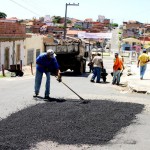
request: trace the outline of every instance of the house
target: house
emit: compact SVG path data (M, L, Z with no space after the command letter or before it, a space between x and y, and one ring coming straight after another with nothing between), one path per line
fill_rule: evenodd
M123 32L122 37L124 38L133 37L138 38L140 36L140 32L143 25L144 24L137 21L133 21L131 20L127 22L123 22Z
M150 24L146 24L148 25L145 25L146 32L149 33L150 33Z
M20 62L22 62L22 66L31 64L31 62L35 65L36 58L40 53L44 51L44 39L46 36L43 35L30 33L26 34L26 25L21 24L18 22L8 22L2 21L4 22L0 22L0 69L1 71L2 67L3 64L5 69L10 69L10 65L16 64L20 64ZM49 39L54 38L49 36L47 38Z
M45 36L43 35L30 33L30 34L28 33L27 35L30 35L25 39L24 44L25 49L24 52L25 50L24 54L25 52L24 57L24 64L26 65L30 65L32 62L34 66L36 63L36 59L40 53L42 53L44 50L44 44L43 40Z
M104 19L103 24L104 22L104 26L109 26L110 24L110 19Z
M26 33L32 33L31 27L33 26L33 20L25 19L26 20L22 20L18 21L21 22L19 23L26 26Z
M0 22L0 71L3 64L5 69L9 69L11 64L18 64L22 59L22 63L24 66L24 40L26 39L25 26L26 25L21 25L20 23L16 22L9 22L7 19Z
M93 19L91 18L87 18L83 21L86 22L93 22Z
M78 33L82 33L81 32L85 33L85 31L73 30L67 30L67 34L66 32L67 36L76 37L78 37Z
M133 31L133 32L138 30L142 25L143 24L137 21L133 21L131 20L129 21L128 21L126 25L126 29L128 30L128 29Z
M73 25L75 26L79 26L84 29L87 29L92 28L92 22L86 22L81 21L77 22Z
M9 22L13 23L18 22L18 19L16 17L12 17L10 18L6 18L8 19L2 18L1 17L0 22Z
M34 20L33 22L33 26L31 27L32 31L32 33L40 33L40 28L44 25L46 24L41 22L42 21Z
M57 38L57 36L60 37L64 34L64 29L59 27L51 26L47 26L47 33L50 34L54 34Z
M105 27L104 23L98 22L93 22L92 25L92 30L95 31L100 32L104 30L104 25Z

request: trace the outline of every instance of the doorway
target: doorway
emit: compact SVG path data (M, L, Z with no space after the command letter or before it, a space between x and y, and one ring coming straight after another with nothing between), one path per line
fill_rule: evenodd
M9 69L9 48L5 48L4 57L4 65L5 69Z

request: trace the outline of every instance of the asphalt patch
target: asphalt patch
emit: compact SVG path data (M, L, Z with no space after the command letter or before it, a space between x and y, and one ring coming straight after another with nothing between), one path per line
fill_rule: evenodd
M130 125L136 118L136 114L141 113L144 107L144 105L132 103L115 102L107 100L91 100L91 102L85 105L81 103L77 100L67 100L66 102L60 103L55 102L38 104L19 111L0 121L0 150L20 150L29 149L35 146L38 142L45 141L51 141L56 142L60 144L87 144L94 145L107 144L122 128Z

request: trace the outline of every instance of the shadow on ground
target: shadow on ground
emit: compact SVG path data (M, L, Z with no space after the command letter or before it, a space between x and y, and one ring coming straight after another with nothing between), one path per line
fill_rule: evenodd
M136 114L141 113L145 105L130 103L113 102L108 100L91 100L91 102L86 104L82 104L80 100L68 100L61 103L55 99L56 101L49 103L44 103L35 105L19 111L0 121L0 149L3 150L11 149L12 150L19 150L28 149L35 146L38 142L45 141L50 141L57 142L60 144L90 144L94 145L105 144L111 140L122 128L130 125L136 117Z
M91 74L88 72L86 72L81 75L81 74L76 73L72 71L65 71L67 72L62 72L61 75L64 76L75 77L73 76L78 77L87 77Z

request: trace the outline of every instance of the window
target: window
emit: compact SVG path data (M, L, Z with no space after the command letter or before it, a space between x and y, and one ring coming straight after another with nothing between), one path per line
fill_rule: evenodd
M34 49L29 49L27 53L27 65L28 65L32 62L33 64L34 60Z

